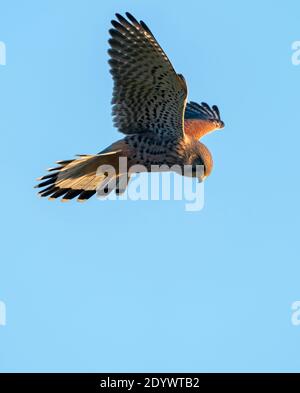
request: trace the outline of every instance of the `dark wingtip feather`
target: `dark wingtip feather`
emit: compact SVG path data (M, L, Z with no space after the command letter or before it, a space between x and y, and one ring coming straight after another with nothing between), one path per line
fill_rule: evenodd
M220 112L218 106L214 105L213 104L212 108L216 115L219 120L220 120Z
M88 190L81 192L81 193L78 198L77 200L78 202L82 202L87 200L93 196L96 192L96 190Z
M131 13L127 12L125 13L127 17L133 24L138 26L139 24L139 23Z
M126 26L130 24L129 23L121 14L117 13L115 15L120 22L124 25Z
M56 167L48 168L47 171L50 172L55 171L59 171L64 167L62 166L58 166L60 167Z
M204 108L208 113L209 114L213 117L215 117L215 113L213 112L211 108L207 103L203 102L201 104L203 109Z
M146 32L152 36L154 39L154 35L153 34L147 25L142 21L141 19L140 24Z
M109 30L109 34L114 38L120 39L124 39L124 35L117 30L112 28L110 29Z
M53 193L48 199L51 200L57 199L57 198L62 196L69 190L67 189L59 189Z
M193 101L189 101L191 102L187 103L185 114L185 118L188 119L194 119L198 118L206 120L212 120L210 121L217 120L221 120L220 112L217 106L215 105L214 104L211 108L207 103L203 102L202 101L201 105Z
M112 20L111 23L116 30L120 32L126 33L127 31L126 29L122 24L115 20Z
M57 164L65 166L66 165L74 161L74 159L69 159L71 160L62 160L56 161Z
M52 178L44 182L37 184L39 185L34 186L34 188L37 188L44 187L51 184L55 183L56 178L54 178L56 177Z
M124 18L121 14L117 13L115 13L115 17L120 21L118 22L122 22L124 19Z
M39 196L44 197L48 196L59 190L59 188L54 186L55 187L50 187L49 189L43 190L39 192Z
M63 197L61 200L62 202L66 202L69 201L77 196L83 192L83 189L80 189L76 190L70 189Z
M198 108L201 106L196 102L192 101L191 102L190 100L190 105L194 106Z
M201 102L201 105L207 109L210 110L211 109L209 105L205 102Z
M50 173L52 174L45 175L36 179L38 181L39 181L52 178L58 175L56 174Z

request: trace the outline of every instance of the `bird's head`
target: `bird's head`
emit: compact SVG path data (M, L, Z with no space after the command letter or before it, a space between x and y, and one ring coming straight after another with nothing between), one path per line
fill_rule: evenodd
M189 158L187 161L187 166L185 172L185 176L192 177L197 177L201 183L205 178L209 176L212 170L213 166L213 161L212 156L210 152L207 147L203 144L190 138L190 145L188 149L189 153Z

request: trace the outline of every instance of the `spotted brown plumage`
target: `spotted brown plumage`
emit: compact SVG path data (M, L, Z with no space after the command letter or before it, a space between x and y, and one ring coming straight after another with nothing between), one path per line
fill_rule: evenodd
M77 201L86 201L98 191L99 195L104 195L114 190L118 193L126 190L130 175L120 164L120 159L126 157L128 168L140 164L148 171L155 170L152 165L171 167L175 165L182 168L186 165L194 167L201 164L205 171L199 176L200 181L209 175L212 169L212 157L207 147L198 141L211 127L220 128L221 122L219 111L216 106L210 107L204 103L200 105L192 102L186 106L187 96L187 86L183 76L176 73L170 61L144 22L139 22L130 14L126 12L126 18L118 14L112 22L113 28L109 30L111 37L109 41L110 70L114 82L112 104L112 112L114 124L125 137L95 155L82 155L72 160L58 161L58 167L49 169L49 174L40 178L41 182L36 187L44 188L38 194L49 199L61 198L64 202L77 197ZM114 168L115 172L112 176L103 168L108 166Z
M110 48L108 52L110 56L109 62L114 82L112 105L113 103L113 118L115 126L122 132L126 134L132 134L148 132L162 133L170 136L179 137L183 136L183 116L187 94L187 87L182 76L177 75L172 65L150 31L144 23L139 23L134 17L127 13L130 22L120 15L116 15L119 21L111 21L114 28L109 31L112 37L109 41Z

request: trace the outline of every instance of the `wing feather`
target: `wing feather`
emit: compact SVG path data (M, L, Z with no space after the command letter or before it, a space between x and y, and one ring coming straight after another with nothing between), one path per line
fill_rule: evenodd
M109 41L110 47L108 52L110 57L109 62L114 83L112 103L114 124L120 131L126 134L132 134L148 132L154 132L163 136L167 135L179 138L184 134L184 124L183 120L187 94L187 88L184 78L176 73L168 58L144 22L139 22L130 14L126 13L127 19L116 13L117 20L111 21L114 28L109 31L112 37Z

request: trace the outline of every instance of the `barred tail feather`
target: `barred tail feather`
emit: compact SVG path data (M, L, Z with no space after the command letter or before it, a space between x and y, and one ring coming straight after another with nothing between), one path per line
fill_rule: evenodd
M57 161L58 167L47 169L50 173L36 180L43 180L34 188L44 188L38 192L41 197L46 197L50 200L56 199L62 197L61 201L65 202L77 197L77 201L81 202L85 201L94 195L99 187L101 188L102 184L107 183L107 174L98 171L98 168L102 165L110 165L114 167L116 172L116 176L118 176L119 158L122 155L120 151L112 151L101 154L93 155L81 155L77 158L72 160Z

